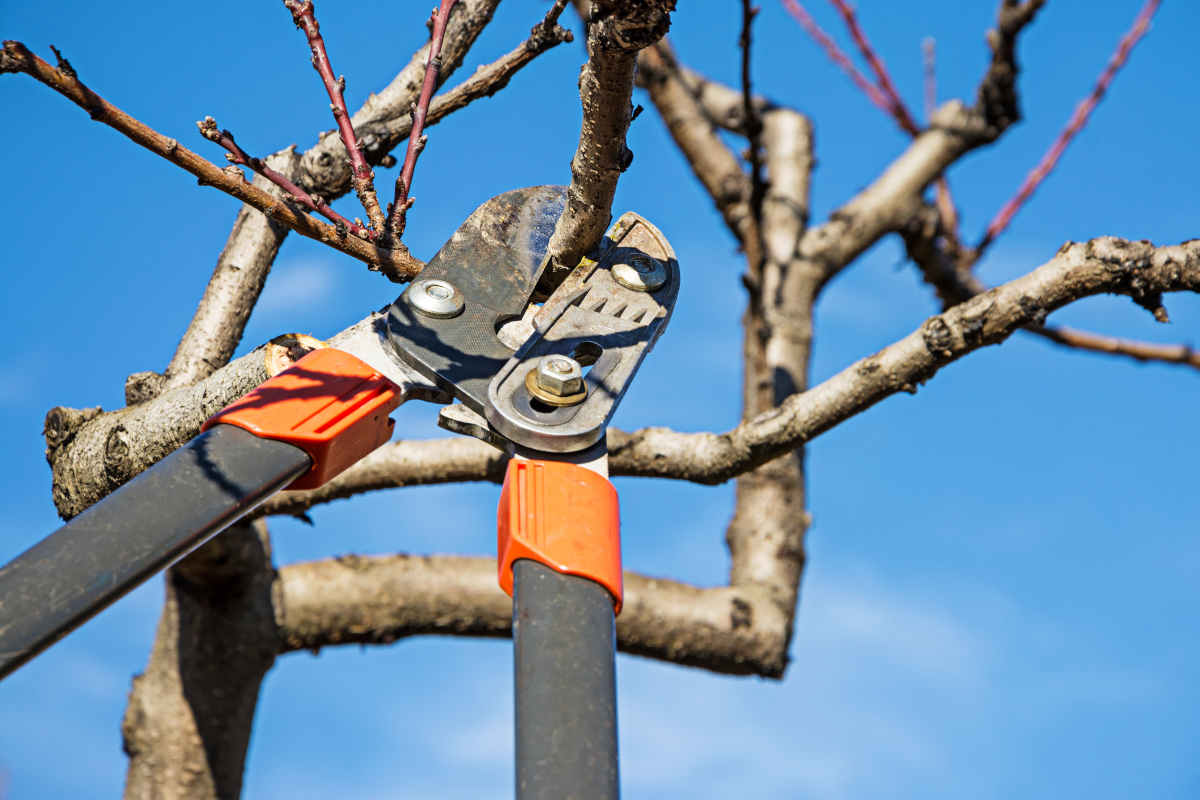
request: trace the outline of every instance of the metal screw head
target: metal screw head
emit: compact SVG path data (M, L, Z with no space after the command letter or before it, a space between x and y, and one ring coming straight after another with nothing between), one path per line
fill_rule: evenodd
M559 397L565 397L580 393L583 389L582 370L581 366L575 359L560 355L549 355L541 358L538 363L536 375L536 383L538 388L552 395Z
M639 253L630 257L627 263L614 265L611 272L614 279L624 287L638 291L647 292L656 291L666 283L668 275L666 267L660 261Z
M406 293L409 301L416 310L424 315L436 318L450 318L458 315L464 309L464 300L462 294L453 284L441 279L426 279L415 282Z

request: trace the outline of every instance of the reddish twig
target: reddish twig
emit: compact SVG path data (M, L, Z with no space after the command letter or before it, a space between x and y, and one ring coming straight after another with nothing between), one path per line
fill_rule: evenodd
M783 0L785 7L810 36L824 49L829 58L845 72L859 89L863 91L874 104L895 118L889 101L880 89L865 78L853 64L849 58L819 25L801 4L795 0Z
M378 238L384 230L384 218L373 182L373 173L359 145L344 98L345 78L335 78L315 16L313 3L309 0L284 0L284 4L291 12L296 26L305 32L312 54L312 65L321 77L330 99L330 106L342 140L348 154L352 173L351 182L368 218L371 228L369 238Z
M934 37L925 37L922 42L923 85L924 91L924 108L926 119L931 117L936 106L937 96L936 67L936 43Z
M373 239L372 232L357 222L353 222L343 217L331 208L322 197L311 195L280 173L270 167L260 159L249 155L237 144L232 134L227 130L220 130L215 120L209 115L205 119L196 123L201 135L227 150L226 158L234 164L246 166L285 191L295 201L307 209L323 215L341 229L361 238L369 240Z
M1105 335L1063 327L1031 326L1030 331L1053 342L1073 348L1106 354L1126 356L1142 362L1162 362L1182 364L1200 369L1200 354L1189 345L1175 344L1162 344L1111 337Z
M884 96L888 111L904 131L916 137L919 130L907 107L901 99L881 59L868 41L858 22L854 11L845 0L829 0L841 15L856 45L876 76L878 86Z
M1132 49L1147 31L1151 20L1162 0L1147 0L1135 19L1129 31L1124 35L1089 95L1080 101L1068 123L1041 160L1028 175L1016 193L1000 210L989 224L984 235L975 249L977 258L1009 224L1014 216L1054 168L1065 150L1077 133L1084 127L1095 108L1103 97L1116 74L1125 63Z
M439 8L434 10L431 19L432 24L430 48L420 96L412 114L413 122L403 165L395 186L395 198L388 210L387 229L392 240L399 241L405 229L407 212L415 200L409 196L417 160L426 143L426 139L423 130L430 103L441 66L440 52L449 15L457 0L441 0Z

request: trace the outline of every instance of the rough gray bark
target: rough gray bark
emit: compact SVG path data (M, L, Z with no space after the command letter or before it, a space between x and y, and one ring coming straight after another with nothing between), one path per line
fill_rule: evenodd
M760 269L751 268L749 299L744 321L744 420L775 409L785 398L807 388L812 342L812 315L820 284L820 274L796 253L807 220L809 177L813 162L811 124L798 113L777 109L764 117L762 135L769 185L762 212L764 252ZM805 509L804 452L799 448L738 477L735 511L725 536L731 555L730 584L734 587L759 587L775 602L783 618L779 658L785 660L798 598L799 582L805 561L804 538L810 520Z
M317 341L307 337L284 336L277 339L228 364L199 383L170 390L142 404L107 413L93 413L59 407L49 410L45 423L47 459L51 466L53 499L60 516L68 520L191 439L209 417L313 348Z

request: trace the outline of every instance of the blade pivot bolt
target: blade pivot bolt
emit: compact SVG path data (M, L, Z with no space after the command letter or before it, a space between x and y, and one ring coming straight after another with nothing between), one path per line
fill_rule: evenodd
M435 318L454 318L464 310L463 294L452 284L442 279L426 279L414 282L406 294L411 305L421 314Z

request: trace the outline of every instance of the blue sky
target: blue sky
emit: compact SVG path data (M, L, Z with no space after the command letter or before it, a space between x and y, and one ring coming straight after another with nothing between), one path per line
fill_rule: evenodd
M618 659L623 788L627 797L1194 797L1200 793L1200 640L1195 462L1200 375L1186 369L1072 353L1021 335L949 367L914 396L897 396L818 439L809 450L813 530L789 673L782 682L729 678L624 656ZM8 444L0 473L9 503L0 527L0 561L10 558L56 527L41 437L43 412L55 405L120 407L127 373L166 366L228 232L238 205L128 142L24 75L0 77L7 285L1 301L11 343L0 358L0 430ZM483 798L511 795L511 669L508 643L423 637L384 648L334 648L282 658L265 681L247 767L245 797ZM0 3L0 37L22 39L44 57L57 44L94 91L216 161L222 155L195 132L194 121L210 113L251 153L310 144L331 121L302 39L280 3ZM1063 164L979 265L984 280L1000 283L1044 263L1064 241L1111 234L1168 243L1196 237L1195 4L1171 0ZM661 227L677 249L685 278L675 319L620 409L617 425L722 430L737 422L742 266L719 219L649 110L629 134L636 161L619 186L615 210L636 209ZM118 727L131 677L144 667L163 591L155 579L0 685L0 784L12 798L117 796L125 768ZM435 127L417 173L407 243L427 258L478 203L512 187L565 181L578 133L577 43L544 55L506 90ZM967 157L950 175L966 228L975 237L1050 142L1102 66L1141 3L1052 0L1020 44L1024 121L994 147ZM762 91L811 115L816 125L815 221L849 198L902 149L906 138L813 47L774 0L764 0L756 38L755 81ZM280 564L350 552L488 553L494 545L494 485L398 489L314 510L315 528L282 520L271 524ZM713 586L726 581L725 529L733 490L620 478L627 567ZM886 239L836 282L817 308L816 381L916 328L937 306L894 240ZM290 236L244 337L243 351L286 331L328 336L393 298L398 290L350 259ZM911 106L920 108L920 40L937 38L941 97L973 98L995 2L859 3L861 19ZM317 6L336 72L346 73L354 108L422 42L429 2ZM1051 318L1106 333L1171 342L1200 341L1200 300L1173 295L1166 327L1123 298L1094 298ZM682 3L671 30L682 59L710 75L736 83L738 3ZM517 44L547 4L509 0L454 80ZM413 404L398 411L398 436L437 437L434 407ZM830 31L842 30L825 3L810 6Z

